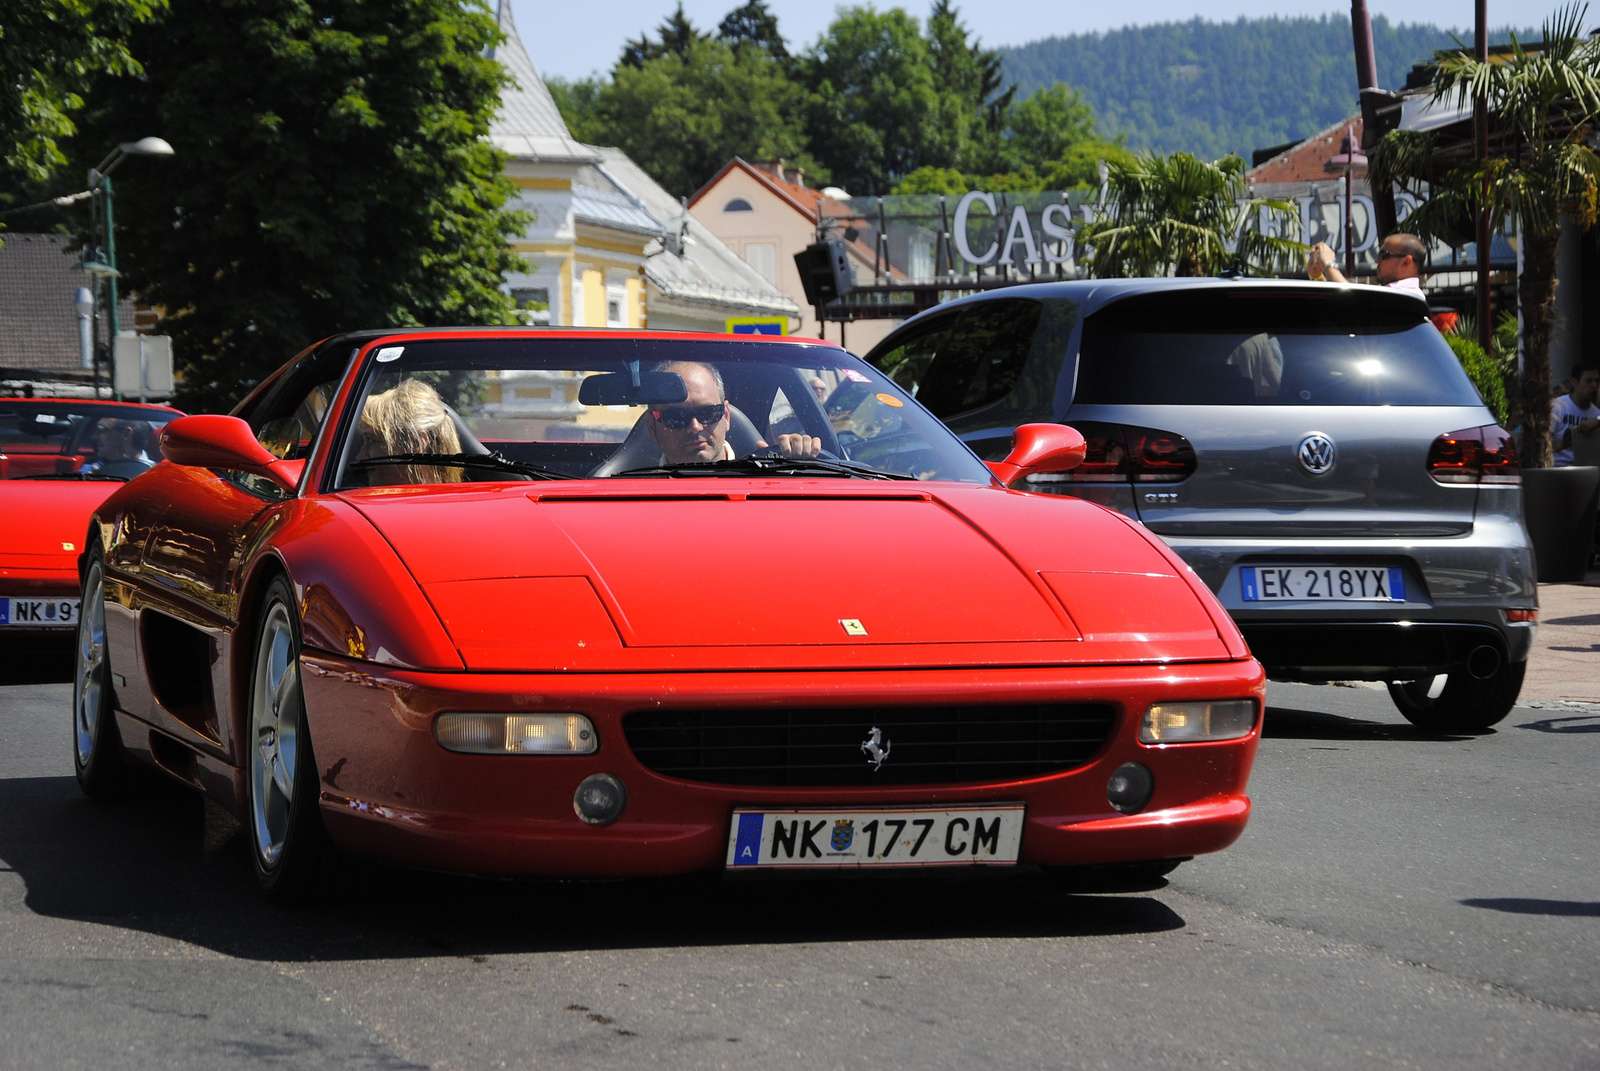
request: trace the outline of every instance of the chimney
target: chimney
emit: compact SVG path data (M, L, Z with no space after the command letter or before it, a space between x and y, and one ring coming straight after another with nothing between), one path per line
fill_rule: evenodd
M803 168L796 168L792 170L790 181L799 186L804 186L804 172Z

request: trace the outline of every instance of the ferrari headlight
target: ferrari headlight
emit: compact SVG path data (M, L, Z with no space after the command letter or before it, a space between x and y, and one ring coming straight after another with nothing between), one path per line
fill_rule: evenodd
M475 754L590 754L597 750L598 740L592 722L584 715L572 713L511 714L452 712L439 715L435 722L435 735L441 746L452 751Z
M1140 741L1147 744L1172 744L1235 739L1248 735L1256 723L1256 704L1254 700L1237 700L1164 703L1151 706L1143 718L1139 733Z

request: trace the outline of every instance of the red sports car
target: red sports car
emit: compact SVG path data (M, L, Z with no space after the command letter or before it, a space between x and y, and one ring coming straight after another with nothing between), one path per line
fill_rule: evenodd
M515 875L659 875L695 871L1035 864L1144 880L1241 835L1262 706L1263 672L1208 589L1156 539L1116 513L1076 499L1008 490L1007 482L1080 462L1083 438L1063 426L1024 426L1008 459L988 468L900 388L840 348L809 340L641 333L466 329L369 331L329 338L293 359L228 416L184 416L163 431L164 464L110 496L90 520L73 721L78 779L90 794L106 792L127 760L155 765L235 812L246 827L261 888L275 899L305 896L334 850L446 870Z
M80 578L77 566L88 516L117 486L154 465L159 458L159 430L180 412L164 407L78 399L0 398L0 531L0 637L9 642L54 637L68 641L78 620Z

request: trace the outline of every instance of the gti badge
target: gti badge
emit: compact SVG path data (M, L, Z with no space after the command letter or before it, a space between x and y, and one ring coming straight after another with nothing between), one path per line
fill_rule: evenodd
M888 757L890 753L891 742L882 738L881 730L874 726L870 731L868 739L861 744L861 750L868 756L874 771L878 769Z
M1326 474L1334 467L1336 456L1334 442L1328 437L1320 433L1312 433L1301 440L1298 446L1296 456L1303 469L1310 475L1319 476Z
M859 619L839 619L839 623L848 636L867 636L867 631L862 623Z

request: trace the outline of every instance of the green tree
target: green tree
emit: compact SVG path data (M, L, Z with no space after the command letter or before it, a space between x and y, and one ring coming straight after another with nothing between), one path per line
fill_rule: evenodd
M182 377L181 405L201 410L228 406L305 344L343 329L376 326L514 322L510 299L499 289L503 271L525 266L506 245L526 219L504 207L515 190L502 174L504 159L485 138L505 74L486 52L500 35L494 20L476 0L175 0L168 18L135 31L130 50L145 65L142 77L109 75L94 87L74 153L91 162L130 131L159 131L177 152L161 169L126 167L116 176L120 261L132 290L163 310Z
M615 140L608 136L608 129L599 112L600 98L609 83L602 78L593 76L569 81L558 76L547 76L544 81L572 136L579 141L588 144L610 143Z
M1005 118L1005 126L1009 135L1005 142L1006 167L1013 170L1028 165L1040 167L1065 158L1070 150L1082 143L1098 141L1095 116L1082 94L1063 83L1057 83L1013 104Z
M619 63L623 66L640 68L650 61L667 56L685 57L694 44L708 39L707 35L696 28L686 16L681 0L674 11L657 29L657 35L654 41L644 34L637 40L630 39L625 43Z
M1518 285L1523 324L1523 372L1517 405L1523 426L1522 461L1528 467L1547 467L1553 462L1549 432L1551 371L1549 356L1556 288L1557 240L1562 215L1586 230L1596 221L1596 196L1600 181L1600 157L1587 145L1600 112L1600 43L1582 33L1585 6L1564 6L1545 26L1540 50L1528 52L1513 35L1511 53L1483 64L1465 49L1436 53L1432 85L1434 100L1453 98L1462 104L1484 95L1493 120L1491 154L1483 161L1442 156L1435 134L1391 131L1373 153L1373 182L1397 182L1414 190L1428 182L1428 197L1402 225L1424 237L1460 238L1473 233L1477 212L1486 208L1491 219L1514 220L1522 241L1523 269Z
M8 89L0 97L0 178L10 183L40 184L67 162L61 146L75 131L73 115L84 106L84 90L99 71L136 76L141 68L126 46L134 27L149 21L165 8L165 0L21 0L8 5L0 30L0 83Z
M939 95L939 121L952 142L944 151L963 166L973 169L1010 169L1003 148L1005 130L1016 87L1006 85L1001 52L985 48L971 36L952 0L934 0L926 26L926 38L935 87Z
M1080 230L1079 245L1091 247L1086 266L1093 277L1212 275L1234 265L1257 271L1273 271L1304 255L1306 246L1291 239L1265 234L1249 225L1260 210L1276 218L1282 228L1296 228L1299 219L1292 202L1249 196L1244 181L1245 163L1233 155L1208 164L1186 153L1141 153L1131 162L1109 163L1104 216Z
M687 197L735 155L756 159L784 158L806 165L802 89L788 79L781 64L761 48L735 48L722 41L702 38L694 40L683 54L667 53L636 66L618 64L611 82L600 89L595 102L596 139L620 147L670 192Z
M1504 425L1509 418L1505 377L1503 368L1495 359L1484 352L1479 342L1454 330L1445 336L1446 341L1498 423Z
M842 8L819 41L801 57L801 73L812 96L808 126L813 155L830 171L835 182L859 194L889 190L896 180L924 166L959 167L964 131L949 129L942 119L944 110L927 43L918 21L899 8L881 12L865 7Z
M787 68L792 58L779 29L777 17L768 8L765 0L748 0L745 4L729 12L718 25L717 38L737 48L754 47L762 50Z

